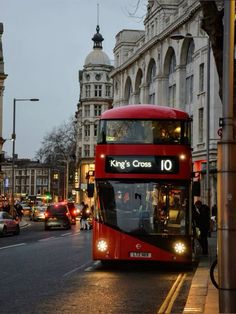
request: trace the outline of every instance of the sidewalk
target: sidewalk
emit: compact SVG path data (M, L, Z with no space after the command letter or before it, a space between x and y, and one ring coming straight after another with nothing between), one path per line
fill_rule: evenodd
M215 314L219 313L218 291L213 285L211 281L209 271L210 273L210 267L215 258L216 254L217 238L217 232L212 232L210 238L208 238L209 248L209 256L201 256L199 264L194 276L192 282L187 300L183 313L184 314L191 314L195 313L208 314Z

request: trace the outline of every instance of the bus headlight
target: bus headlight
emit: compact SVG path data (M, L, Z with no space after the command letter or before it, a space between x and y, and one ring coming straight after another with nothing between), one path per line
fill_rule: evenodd
M186 247L184 243L182 242L176 242L174 245L174 249L177 254L181 254L180 255L185 253L186 251Z
M98 251L104 252L108 249L108 245L106 241L104 240L99 240L97 244L97 247Z

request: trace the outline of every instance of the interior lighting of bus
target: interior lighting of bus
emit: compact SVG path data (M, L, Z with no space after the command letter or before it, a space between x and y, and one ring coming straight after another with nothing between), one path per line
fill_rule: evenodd
M186 247L184 243L182 242L176 242L174 245L174 249L176 253L181 255L185 253L186 251Z
M97 249L102 252L104 252L108 249L108 245L106 241L104 240L99 240L97 244Z
M180 135L181 129L180 127L176 127L174 130L175 133L179 133Z

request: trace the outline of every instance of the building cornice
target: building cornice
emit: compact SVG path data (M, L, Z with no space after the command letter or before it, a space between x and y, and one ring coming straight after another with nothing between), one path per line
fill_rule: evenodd
M188 8L185 13L178 18L163 31L159 34L154 36L152 39L145 43L139 48L135 51L135 53L120 66L114 69L111 73L111 77L123 71L138 60L145 54L147 50L150 50L153 46L169 37L170 35L191 19L195 13L199 11L201 9L201 5L198 1L193 4L195 5ZM144 42L145 37L144 35L139 41L140 41L142 38Z

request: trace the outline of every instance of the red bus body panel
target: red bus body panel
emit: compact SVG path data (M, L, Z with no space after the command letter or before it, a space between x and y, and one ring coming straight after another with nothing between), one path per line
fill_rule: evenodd
M189 118L188 114L186 112L176 109L173 108L156 105L145 104L139 105L130 105L114 108L106 111L101 115L101 119L109 120L110 119L144 119L142 120L149 119L173 119L188 120Z
M150 244L135 237L118 231L110 227L100 223L94 220L93 225L93 259L96 260L145 260L165 262L183 263L187 263L191 262L191 254L183 256L174 253L169 251ZM97 240L101 239L106 240L108 243L109 249L104 253L97 250L96 247ZM141 252L151 254L150 257L131 257L130 254L132 252L137 253ZM190 252L191 250L191 239L184 238Z

